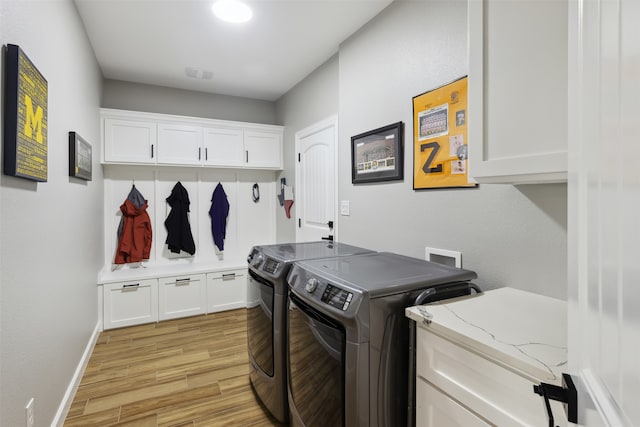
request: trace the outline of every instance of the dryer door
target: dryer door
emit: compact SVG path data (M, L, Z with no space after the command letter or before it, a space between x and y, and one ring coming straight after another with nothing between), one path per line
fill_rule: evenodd
M274 374L273 310L274 308L274 286L266 280L249 269L248 282L248 293L250 296L248 303L247 316L247 334L249 351L249 355L262 371L272 378Z
M289 388L291 408L292 412L308 427L344 426L345 397L344 376L345 330L339 323L310 307L294 295L290 294L288 321Z

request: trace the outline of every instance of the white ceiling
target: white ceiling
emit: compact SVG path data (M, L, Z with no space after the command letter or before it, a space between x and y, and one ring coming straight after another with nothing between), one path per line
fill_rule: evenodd
M230 24L219 21L211 11L212 0L74 0L105 78L205 92L273 101L277 99L338 51L339 44L355 32L387 6L393 0L245 0L253 10L253 19L246 24ZM192 68L199 78L187 77L186 68ZM203 72L213 72L213 78L202 79Z

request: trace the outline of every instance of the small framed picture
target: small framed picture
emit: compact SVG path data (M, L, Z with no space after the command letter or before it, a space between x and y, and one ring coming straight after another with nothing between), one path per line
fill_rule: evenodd
M88 142L75 132L69 132L69 176L91 181L92 179L92 147Z
M351 137L352 151L352 184L397 180L403 180L403 121L392 124Z

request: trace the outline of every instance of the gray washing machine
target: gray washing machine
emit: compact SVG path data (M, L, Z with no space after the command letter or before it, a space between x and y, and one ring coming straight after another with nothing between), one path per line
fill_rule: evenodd
M408 420L410 387L409 374L409 323L404 314L404 309L427 295L439 294L439 299L469 294L473 285L469 281L477 277L476 273L418 259L390 253L370 254L331 259L304 261L295 263L288 277L290 287L288 319L288 394L291 424L310 427L349 426L407 426Z
M286 278L294 261L333 257L338 257L374 252L364 248L328 241L311 242L255 246L248 256L248 289L247 332L250 367L250 379L256 393L264 405L279 422L288 422L288 406L286 384L286 318L288 286Z

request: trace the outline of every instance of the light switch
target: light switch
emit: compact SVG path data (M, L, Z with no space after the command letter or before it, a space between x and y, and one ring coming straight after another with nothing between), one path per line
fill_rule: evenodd
M343 200L341 201L340 210L340 214L344 216L349 216L350 214L350 204L349 200Z

